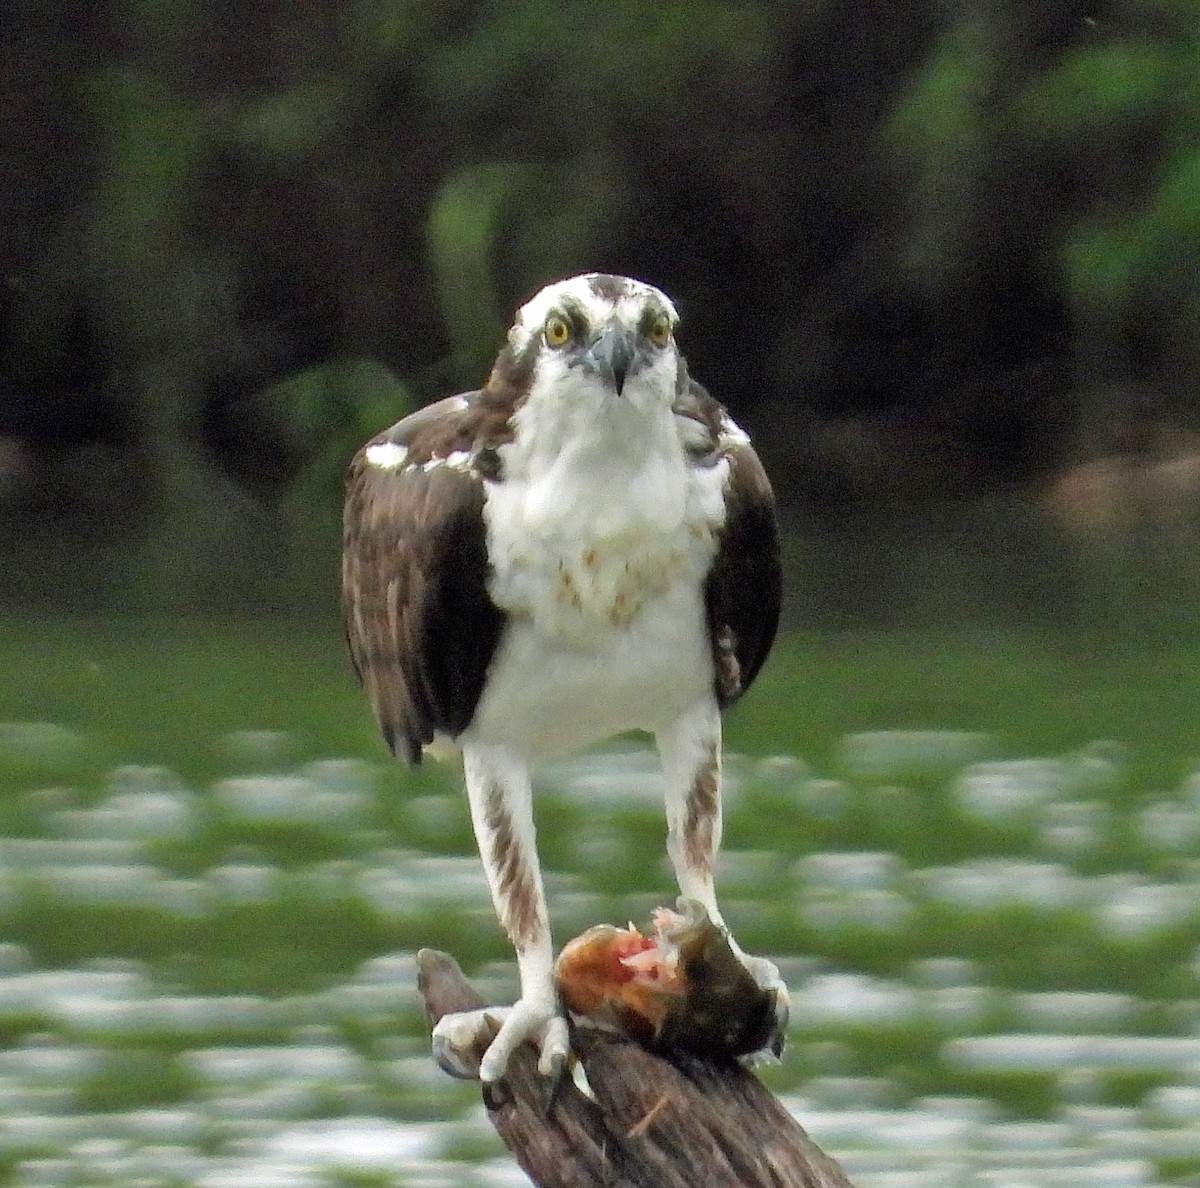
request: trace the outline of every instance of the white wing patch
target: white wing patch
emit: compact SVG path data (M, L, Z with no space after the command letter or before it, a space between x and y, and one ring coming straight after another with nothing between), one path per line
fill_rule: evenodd
M736 447L749 445L751 439L727 414L723 413L720 422L720 432L718 442L719 448L723 451Z
M445 466L460 471L470 470L472 459L470 451L460 450L454 451L445 456L434 456L423 462L408 462L409 452L406 447L392 442L381 442L368 447L365 453L367 462L378 469L394 471L402 468L411 471L419 469L427 473Z
M405 462L408 452L406 448L397 444L389 442L383 442L368 447L365 454L367 462L373 466L386 470L394 470L402 466Z
M443 466L456 470L465 470L470 467L471 455L468 451L459 450L451 453L445 457L436 456L423 463L422 468L426 473Z

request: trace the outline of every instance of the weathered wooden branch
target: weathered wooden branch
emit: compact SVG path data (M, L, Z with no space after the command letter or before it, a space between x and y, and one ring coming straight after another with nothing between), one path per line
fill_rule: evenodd
M586 1095L567 1077L556 1088L537 1072L535 1051L527 1044L513 1056L502 1088L484 1094L489 1118L515 1158L539 1188L852 1188L839 1165L816 1146L767 1088L737 1062L715 1064L683 1054L658 1055L627 1038L585 1025L574 1030L573 1047L581 1060L593 1097ZM450 1013L487 1006L449 954L423 949L418 955L418 984L431 1023Z

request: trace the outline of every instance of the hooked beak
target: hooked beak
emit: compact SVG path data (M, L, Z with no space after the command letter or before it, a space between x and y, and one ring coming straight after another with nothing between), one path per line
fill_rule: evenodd
M636 353L636 340L634 334L619 324L610 323L586 351L585 356L593 369L611 383L618 395L622 394L623 387Z

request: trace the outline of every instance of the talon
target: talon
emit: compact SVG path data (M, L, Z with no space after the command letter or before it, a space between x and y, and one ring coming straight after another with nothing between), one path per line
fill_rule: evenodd
M543 1114L543 1119L550 1119L568 1086L574 1086L570 1070L570 1059L568 1058L558 1064L552 1076Z
M473 1063L468 1053L460 1049L446 1035L439 1035L435 1032L432 1038L432 1055L435 1062L441 1070L458 1079L473 1080L478 1076L478 1066Z
M775 1024L768 1046L772 1055L777 1061L781 1059L786 1039L786 1034L790 1013L790 1000L786 987L781 983L775 993Z
M558 1013L557 1004L553 998L543 1001L523 998L512 1007L484 1054L479 1066L479 1078L486 1083L493 1083L503 1078L513 1053L523 1042L532 1041L539 1049L538 1070L549 1077L564 1063L569 1052L569 1041L565 1019Z
M538 1066L539 1071L542 1075L556 1079L562 1076L566 1068L570 1052L568 1027L566 1017L556 1014L545 1025L541 1038L541 1048Z
M506 1081L481 1082L482 1097L486 1108L489 1112L494 1112L510 1104L513 1100L512 1090Z
M450 1075L459 1079L474 1080L480 1076L480 1051L489 1045L502 1027L510 1012L510 1008L487 1008L478 1010L446 1014L434 1027L432 1035L432 1053L435 1063Z
M565 1069L570 1052L567 1020L553 1008L522 1000L513 1007L491 1008L447 1014L434 1027L432 1035L432 1055L439 1067L453 1077L494 1084L502 1079L512 1053L526 1040L534 1042L539 1050L538 1070L546 1077L557 1078Z
M790 1012L790 995L775 963L765 958L748 955L733 945L737 957L757 985L773 996L773 1022L762 1048L747 1057L751 1063L778 1063L781 1059L786 1039L786 1033Z
M748 1053L740 1058L743 1064L750 1068L781 1063L783 1053L786 1042L786 1032L789 1019L789 997L785 986L781 983L773 991L773 1017L765 1033L762 1046L756 1050Z

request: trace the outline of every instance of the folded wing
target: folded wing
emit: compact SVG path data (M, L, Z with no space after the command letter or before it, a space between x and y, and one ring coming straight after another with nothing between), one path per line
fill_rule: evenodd
M714 682L718 702L722 709L734 703L751 685L772 647L778 624L783 590L779 535L773 493L764 470L746 435L702 386L692 380L675 405L676 419L691 465L708 467L726 461L730 472L725 492L726 517L717 552L706 582L705 595L715 673Z
M418 412L367 443L351 461L345 506L342 601L346 634L353 663L389 748L407 763L416 764L436 733L457 736L470 724L504 620L485 589L488 567L483 517L484 487L473 448L472 395L445 400Z

